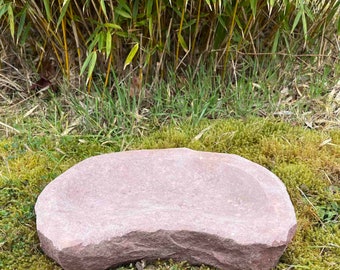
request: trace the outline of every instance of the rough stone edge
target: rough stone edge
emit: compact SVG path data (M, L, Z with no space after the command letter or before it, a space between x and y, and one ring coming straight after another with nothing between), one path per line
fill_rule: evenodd
M67 248L63 250L57 251L50 240L39 233L39 237L46 254L53 259L66 270L76 270L80 269L97 270L106 269L110 267L116 267L143 259L149 262L155 261L159 259L165 260L170 259L177 261L186 261L193 265L199 265L203 264L221 269L236 270L246 269L263 270L270 269L277 264L286 247L286 243L278 243L273 247L261 244L256 244L248 246L242 246L229 239L224 239L219 236L196 232L182 231L169 231L159 230L155 232L133 232L121 237L115 237L110 240L95 245L87 246L86 250L80 245ZM131 251L124 246L124 242L133 242L137 245L142 246L140 252L134 252L135 246L131 245ZM145 256L149 248L158 255L153 256L149 255ZM220 254L213 250L205 249L205 246L209 247L214 246L218 250ZM100 264L93 259L102 253ZM296 226L290 229L290 239L294 234ZM108 250L108 245L110 251L105 254L104 250ZM156 248L155 243L162 244ZM190 246L185 246L187 242L191 243ZM198 261L197 256L204 259ZM100 246L105 246L102 251ZM175 252L176 249L181 252ZM185 233L186 237L182 238ZM243 264L246 260L247 264Z

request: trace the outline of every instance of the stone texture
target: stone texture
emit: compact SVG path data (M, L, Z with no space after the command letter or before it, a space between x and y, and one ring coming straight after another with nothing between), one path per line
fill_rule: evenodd
M37 219L37 228L42 250L65 269L103 269L143 259L150 261L161 259L185 260L192 264L204 264L214 266L220 269L254 269L265 270L275 266L287 245L295 234L296 222L294 210L284 185L276 176L262 166L235 155L194 151L187 149L166 149L133 151L106 154L89 158L77 164L48 184L38 198L35 208Z

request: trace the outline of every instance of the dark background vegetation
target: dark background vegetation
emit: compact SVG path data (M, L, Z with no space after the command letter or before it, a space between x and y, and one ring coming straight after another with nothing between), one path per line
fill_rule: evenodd
M8 68L12 65L19 69L24 68L30 80L32 73L37 72L47 80L57 79L75 83L78 87L84 83L89 84L93 78L101 77L105 86L114 83L113 74L119 78L130 77L137 77L140 83L151 83L158 79L167 79L169 69L175 72L177 76L184 76L183 71L190 69L196 70L202 65L213 70L216 76L221 76L226 82L230 80L235 81L240 70L250 76L276 64L278 69L288 61L295 61L301 65L309 64L317 67L321 70L325 65L332 65L338 61L339 8L339 1L334 0L328 1L289 1L249 0L245 1L211 0L188 1L180 0L142 0L131 1L121 0L73 1L69 0L12 1L1 0L0 5L2 68ZM33 84L29 81L27 87Z

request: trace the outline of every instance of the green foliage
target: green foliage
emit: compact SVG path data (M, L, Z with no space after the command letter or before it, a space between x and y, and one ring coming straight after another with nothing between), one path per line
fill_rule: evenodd
M339 205L337 202L330 202L328 203L319 205L318 207L317 205L317 213L322 223L335 223L339 221L340 206Z
M189 120L181 124L174 122L169 126L165 126L142 137L135 136L129 137L120 136L111 139L111 143L107 143L107 138L71 135L62 135L55 133L40 135L28 133L19 135L0 141L0 157L3 161L0 165L0 205L5 206L0 209L0 267L6 269L61 269L44 255L39 247L35 226L34 204L38 195L47 184L62 172L81 160L93 155L120 150L121 140L129 140L123 149L144 149L176 147L188 147L193 149L238 154L266 167L278 175L285 184L294 206L298 220L298 227L296 236L283 255L276 269L298 268L307 269L335 269L340 262L340 229L339 216L340 186L339 169L340 159L339 155L340 131L319 132L268 119L251 118L247 120L203 120L195 125ZM193 267L185 263L177 263L171 262L155 262L149 269L210 269L206 267ZM132 264L120 269L135 269ZM332 143L326 143L330 138Z
M139 43L136 43L132 48L127 57L125 61L123 69L124 69L129 65L130 65L133 59L138 51L139 47Z
M13 133L13 137L0 140L0 269L61 269L41 253L36 234L33 209L36 198L46 184L78 161L90 156L111 151L146 148L189 147L193 149L239 154L263 165L278 175L286 184L298 216L298 231L293 242L283 255L277 269L336 269L339 264L339 211L340 187L339 156L340 134L338 130L326 131L330 127L339 126L338 77L339 72L337 38L340 32L339 1L289 0L210 1L111 0L88 1L16 1L0 0L0 22L2 26L0 38L1 70L0 78L1 98L11 106L0 108L0 135L4 138ZM17 62L8 57L14 49L18 53L19 65L25 66L22 59L29 59L29 69L34 63L41 72L49 68L45 64L52 59L58 64L62 78L74 82L81 73L92 95L78 90L70 94L69 85L60 85L60 94L49 93L47 98L33 95L24 99L21 91L28 82L29 70L17 70ZM170 262L155 262L151 269L209 269L204 267L196 268L184 263ZM292 125L264 119L241 120L248 115L275 116L290 121ZM3 66L9 63L22 75L23 81L12 80ZM302 124L312 128L324 128L324 133L291 126ZM11 97L13 93L20 96L20 103L13 105ZM12 90L8 96L1 91L8 87ZM230 117L239 118L232 120L210 120ZM135 268L132 263L127 269ZM143 88L137 85L143 81Z
M216 1L171 1L131 0L63 1L14 1L0 0L0 23L5 26L1 40L4 44L8 44L7 33L11 36L15 44L24 48L30 47L31 53L39 57L38 67L42 65L44 59L54 58L67 80L75 68L78 74L85 74L87 84L91 83L94 74L106 73L106 78L114 69L120 77L130 73L124 70L127 65L131 64L131 73L137 65L145 74L145 81L149 82L155 79L166 78L168 67L178 71L189 66L195 66L212 58L214 70L225 78L232 72L232 66L245 60L268 61L280 55L285 59L285 54L320 54L320 59L325 61L325 55L338 55L332 41L338 30L336 19L339 14L339 1L335 0L328 1L302 0L261 1L257 0L239 1L220 0ZM32 44L39 44L33 48Z

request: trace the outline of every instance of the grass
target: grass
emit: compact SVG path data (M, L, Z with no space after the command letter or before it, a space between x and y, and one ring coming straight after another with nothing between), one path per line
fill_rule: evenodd
M248 116L275 117L299 125L306 125L313 129L330 129L340 127L339 90L338 74L340 70L339 66L329 66L325 64L324 68L318 71L313 68L314 61L307 65L301 66L301 61L289 62L283 68L280 61L273 61L268 65L259 66L256 72L250 72L247 65L244 69L236 71L229 77L229 83L225 84L213 70L202 67L197 70L188 70L180 76L169 70L167 79L154 85L144 85L141 94L130 97L129 92L133 84L132 79L128 77L123 80L118 80L112 71L110 87L104 87L103 80L99 79L93 86L93 91L89 93L76 89L70 89L70 85L59 84L57 93L46 90L38 94L28 93L18 86L6 87L10 83L11 79L0 79L0 85L3 89L0 101L0 113L4 134L15 132L16 127L32 134L48 133L61 135L84 134L108 139L114 136L125 137L145 134L151 129L157 128L170 122L180 122L188 119L194 126L204 118L213 119L232 117L240 118ZM8 124L12 129L4 127ZM283 57L282 61L289 61Z
M38 195L51 180L74 164L87 157L107 152L145 148L184 147L209 151L236 153L263 165L278 175L286 185L297 213L299 226L294 240L289 246L276 269L335 269L339 263L339 195L340 181L339 164L340 86L338 1L181 1L117 1L89 1L83 10L73 1L43 1L42 6L33 2L0 0L1 42L0 69L0 269L60 269L41 252L35 228L34 204ZM148 269L195 269L187 263L154 262ZM40 84L41 80L51 86L46 89ZM134 269L133 263L121 269Z
M12 82L10 90L5 87L6 81L2 79L0 118L0 206L0 269L61 269L46 257L40 249L35 227L34 205L37 197L47 184L64 171L85 158L107 152L150 148L187 147L199 150L238 154L264 166L279 176L286 185L296 211L298 222L297 234L282 257L276 269L335 269L340 262L339 214L340 210L340 121L338 68L325 68L319 72L311 73L312 64L303 68L297 63L290 62L283 68L273 61L269 66L259 68L257 72L249 73L248 68L234 72L227 85L211 70L202 68L188 71L180 76L169 69L167 79L156 84L143 86L141 95L130 96L130 89L134 82L127 79L120 81L112 73L110 87L105 87L100 80L94 83L92 92L73 90L61 85L58 92L46 90L36 95L27 94ZM168 261L151 263L147 269L210 269L203 266L196 268L187 264ZM132 264L120 269L132 269L136 266Z
M266 167L279 176L286 185L296 211L298 222L298 228L295 238L286 251L276 269L298 269L303 266L307 269L334 269L340 262L340 232L339 228L340 194L339 148L340 144L340 130L319 132L268 119L251 118L247 120L203 120L195 126L190 122L166 126L145 136L137 138L128 145L125 150L176 147L187 147L199 150L238 154ZM5 207L1 209L0 256L0 267L4 269L60 269L45 256L40 249L35 227L35 217L33 209L37 197L44 187L59 174L86 157L107 152L118 151L123 139L118 137L115 144L107 144L86 136L48 134L44 136L33 136L29 134L10 136L0 142L1 167L0 196L0 203ZM187 265L159 261L158 269L194 269ZM122 269L132 269L128 266Z

